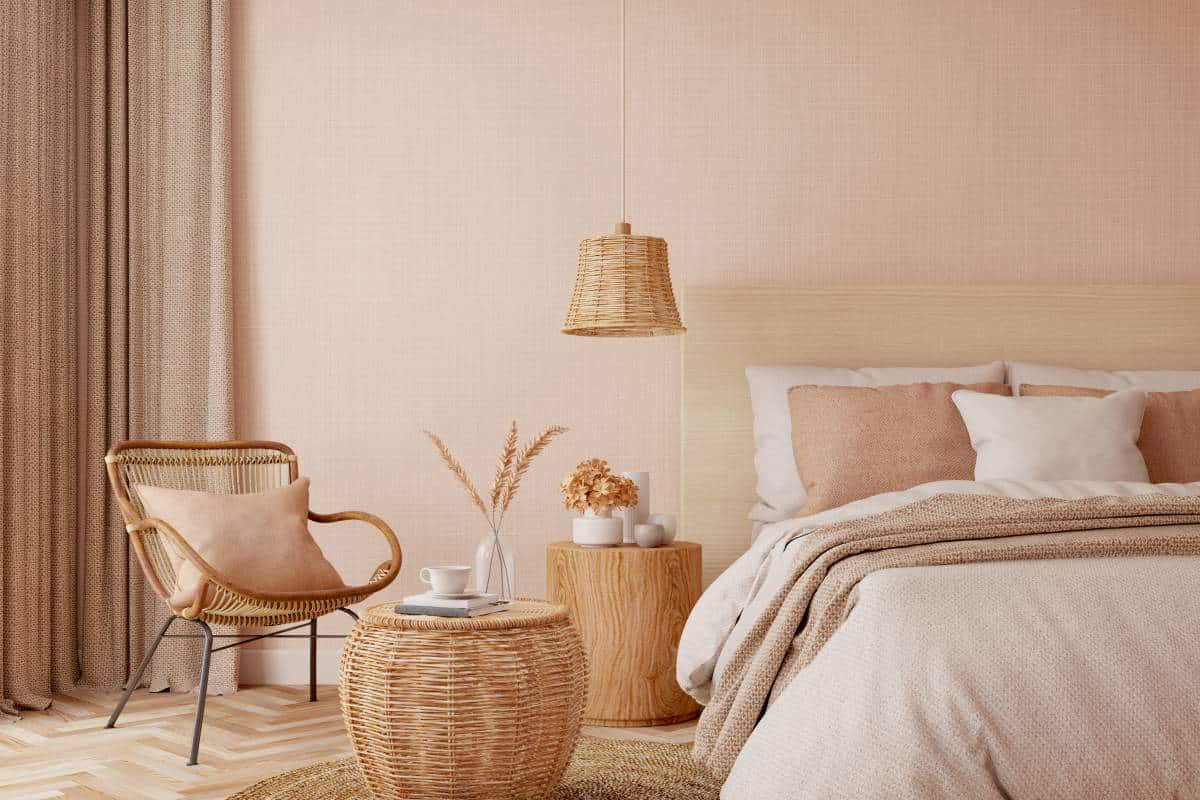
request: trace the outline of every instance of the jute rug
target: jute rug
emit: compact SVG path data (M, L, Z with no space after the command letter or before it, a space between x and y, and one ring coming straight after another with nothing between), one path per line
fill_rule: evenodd
M612 740L585 736L581 738L561 784L551 796L551 800L717 800L721 785L690 759L690 746L642 741ZM316 763L262 780L232 796L227 800L374 800L363 782L354 757Z

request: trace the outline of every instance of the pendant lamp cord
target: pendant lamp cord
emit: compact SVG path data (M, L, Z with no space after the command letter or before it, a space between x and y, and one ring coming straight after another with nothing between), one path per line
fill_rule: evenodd
M621 158L621 223L627 222L626 217L626 79L625 48L626 0L620 0L620 89L621 99L620 118L621 136L620 140Z

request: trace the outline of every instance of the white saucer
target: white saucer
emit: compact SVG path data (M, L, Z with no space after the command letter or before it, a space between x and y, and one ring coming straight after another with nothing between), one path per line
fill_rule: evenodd
M442 599L472 599L484 596L479 591L472 591L457 593L439 593L431 591L427 593L431 598Z

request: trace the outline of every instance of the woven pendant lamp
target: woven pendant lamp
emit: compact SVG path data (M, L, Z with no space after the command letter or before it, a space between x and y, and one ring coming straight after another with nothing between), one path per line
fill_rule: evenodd
M663 238L631 234L631 225L625 219L625 163L625 0L621 0L621 178L622 214L613 234L586 238L580 242L575 286L562 332L570 335L610 337L643 337L682 334L685 330L677 308L670 278L667 243Z

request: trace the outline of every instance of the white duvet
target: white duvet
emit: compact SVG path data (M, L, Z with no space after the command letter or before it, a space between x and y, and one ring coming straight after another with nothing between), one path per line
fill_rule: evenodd
M769 708L739 755L721 796L728 798L939 797L1197 797L1200 751L1200 559L1181 556L1023 561L883 570L862 581L850 616L813 662L800 671ZM707 589L685 625L676 672L682 688L706 703L716 677L785 576L790 543L821 526L879 513L941 493L1072 499L1106 495L1175 494L1200 495L1200 483L1183 485L1097 482L946 481L870 498L814 516L765 526L750 549ZM1091 787L1087 776L1106 774L1083 761L1125 759L1132 765L1147 763L1139 748L1156 753L1155 768L1136 770L1121 787L1113 786L1112 771ZM1181 700L1166 713L1137 696L1147 676L1182 683L1154 687ZM1016 758L1018 740L1024 752L1035 742L1047 755L1035 765ZM979 729L980 720L1005 720L1009 728ZM1156 618L1158 610L1167 624L1147 626L1136 621Z
M949 493L989 495L1028 499L1043 498L1078 499L1096 496L1131 496L1150 493L1184 495L1200 494L1200 484L1154 484L1127 482L1081 481L997 481L942 481L926 483L905 491L881 494L810 516L763 525L750 548L706 589L688 619L681 638L677 661L677 679L681 687L703 705L709 700L713 680L752 623L785 576L789 544L809 532L823 526L877 514L938 494Z

